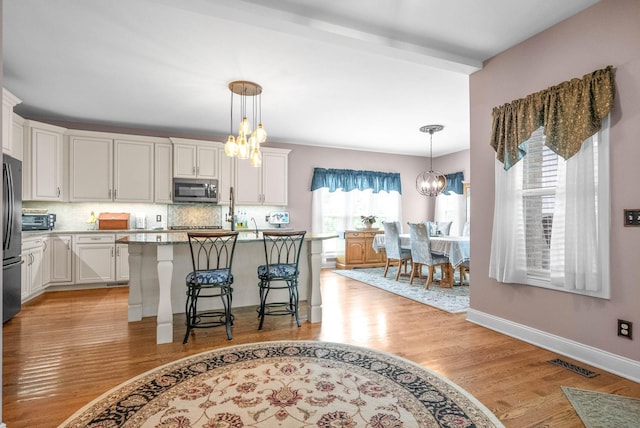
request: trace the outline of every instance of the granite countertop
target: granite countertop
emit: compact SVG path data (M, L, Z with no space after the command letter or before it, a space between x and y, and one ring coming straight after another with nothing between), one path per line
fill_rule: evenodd
M187 233L183 231L168 233L155 231L155 233L135 233L125 237L116 240L117 243L138 244L172 245L173 244L187 244L188 240ZM237 242L262 242L263 238L261 232L256 236L255 232L248 231L239 233ZM338 234L324 233L307 233L304 240L324 240L338 237Z
M52 230L26 230L22 231L22 235L26 237L31 236L49 235L70 234L94 234L101 233L124 234L155 234L160 233L169 234L186 233L186 230L160 229L115 229L111 230L89 229L56 229ZM284 230L293 231L293 228L258 228L259 232L267 230L273 231ZM242 233L255 234L254 229L243 229L237 230ZM229 230L231 229L193 229L191 230L204 231Z

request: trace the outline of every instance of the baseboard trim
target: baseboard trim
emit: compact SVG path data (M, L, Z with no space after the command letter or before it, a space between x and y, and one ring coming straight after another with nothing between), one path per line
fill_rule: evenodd
M640 362L586 345L558 336L501 318L469 308L466 320L476 324L565 356L601 369L636 382L640 382Z

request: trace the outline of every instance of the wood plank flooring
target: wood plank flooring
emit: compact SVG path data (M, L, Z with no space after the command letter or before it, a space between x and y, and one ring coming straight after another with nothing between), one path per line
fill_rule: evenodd
M304 323L299 329L289 317L268 317L263 331L258 332L255 308L234 309L236 317L232 341L227 340L223 328L198 330L185 346L181 343L184 332L183 315L175 315L173 344L155 344L155 318L150 317L134 323L127 323L127 287L46 293L25 305L21 313L3 326L3 422L10 428L56 427L77 410L110 389L137 375L180 358L212 349L245 343L276 340L319 340L353 344L392 353L422 365L448 378L469 392L496 414L507 427L579 427L584 426L560 389L562 385L640 398L639 384L565 358L598 373L595 378L587 378L547 362L558 355L467 322L464 314L451 314L399 297L325 270L321 276L323 295L323 322L319 324Z

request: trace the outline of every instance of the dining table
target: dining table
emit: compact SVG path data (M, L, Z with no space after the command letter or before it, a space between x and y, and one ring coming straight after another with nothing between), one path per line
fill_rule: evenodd
M457 236L441 235L430 237L431 251L434 253L444 255L449 258L449 263L444 273L441 285L449 287L453 285L454 270L460 266L464 262L470 259L470 236ZM372 245L373 249L377 252L384 247L385 234L379 234L374 237ZM404 249L411 249L411 245L410 234L400 234L400 246Z

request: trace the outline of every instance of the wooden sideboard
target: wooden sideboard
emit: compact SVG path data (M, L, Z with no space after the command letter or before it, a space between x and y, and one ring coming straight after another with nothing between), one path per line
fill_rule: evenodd
M384 266L386 261L386 255L383 249L376 253L372 246L375 235L384 233L383 230L364 230L348 230L344 232L344 253L337 255L336 262L336 267L340 269L351 269L355 267L375 267Z

